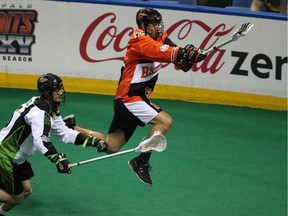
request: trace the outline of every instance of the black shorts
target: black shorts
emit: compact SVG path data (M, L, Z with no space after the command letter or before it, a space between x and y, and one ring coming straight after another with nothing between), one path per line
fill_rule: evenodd
M31 179L34 175L34 173L30 163L27 161L19 165L17 165L8 160L1 158L0 159L0 172L0 188L4 189L6 191L11 194L17 195L23 192L23 188L22 181Z
M123 99L118 99L114 101L114 116L109 129L109 133L112 133L119 130L123 130L125 134L126 143L130 139L138 125L143 127L153 119L158 113L162 111L162 109L149 101L147 98L144 98L140 101L125 103L121 100Z

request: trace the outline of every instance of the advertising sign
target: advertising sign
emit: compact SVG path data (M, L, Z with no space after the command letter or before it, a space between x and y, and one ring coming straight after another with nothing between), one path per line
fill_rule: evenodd
M74 3L47 1L23 0L2 0L0 6L0 73L13 74L35 74L49 72L56 73L62 76L80 78L118 81L127 43L136 26L135 15L139 8L130 6L80 3ZM203 49L208 49L226 40L230 39L233 33L245 22L250 22L254 24L253 29L244 37L223 47L223 48L212 53L202 62L193 65L192 69L186 73L182 72L171 63L164 63L159 78L159 83L166 85L229 91L280 97L287 98L287 21L259 18L246 16L242 17L238 16L165 9L159 9L164 21L165 28L171 40L179 46L183 47L188 44L192 44Z

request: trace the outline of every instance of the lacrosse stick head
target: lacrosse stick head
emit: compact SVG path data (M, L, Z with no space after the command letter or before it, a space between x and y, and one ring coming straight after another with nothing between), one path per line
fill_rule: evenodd
M248 23L246 23L242 24L242 26L234 32L232 36L232 40L235 41L241 37L245 36L251 29L254 25L255 24L251 24L250 22Z
M153 151L161 152L165 150L167 145L167 140L165 136L163 135L158 131L156 131L150 138L142 140L139 145L135 148L135 151L141 152L145 152L155 150Z

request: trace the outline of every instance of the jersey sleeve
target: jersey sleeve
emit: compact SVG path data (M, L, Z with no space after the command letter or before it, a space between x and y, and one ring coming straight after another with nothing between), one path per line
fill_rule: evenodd
M138 33L134 33L134 37L131 38L128 44L129 48L130 48L128 53L127 51L127 59L129 59L129 56L133 55L133 59L137 58L140 60L145 59L149 61L162 62L170 62L175 63L177 60L177 54L179 49L180 48L176 46L172 46L168 44L164 44L163 41L156 41L152 38L149 36L142 33L136 32Z
M54 118L53 125L51 131L51 135L55 136L58 139L65 143L73 143L74 145L77 135L78 137L79 132L75 130L68 128L63 120L61 116L57 116Z

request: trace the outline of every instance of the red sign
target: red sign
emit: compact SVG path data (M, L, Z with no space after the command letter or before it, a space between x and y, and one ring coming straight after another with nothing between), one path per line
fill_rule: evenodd
M117 17L114 13L105 13L94 20L88 27L85 31L80 42L80 54L83 59L88 62L93 63L114 60L118 60L123 61L124 57L122 52L127 48L119 46L125 36L130 38L133 33L134 29L129 26L123 29L118 29L113 23L116 21ZM197 20L189 20L185 19L177 22L173 24L166 30L169 35L176 33L178 41L180 41L191 37L193 28L195 27L199 28L205 32L206 36L201 43L199 48L206 49L213 47L220 38L227 35L233 30L234 26L229 28L223 23L215 27L211 27L205 23L201 21ZM221 49L222 50L217 50L209 55L204 61L193 65L192 71L196 72L196 71L200 70L204 73L209 72L213 74L219 71L224 64L223 55L225 54L225 50ZM112 46L115 53L121 53L121 56L117 57L102 59L101 58L97 59L90 57L87 51L87 47L88 43L92 36L93 32L97 32L99 36L96 40L95 49L98 51L104 51L107 47ZM107 22L108 19L111 25L106 27L105 29L98 27L103 21ZM165 67L171 63L167 63L162 65Z

